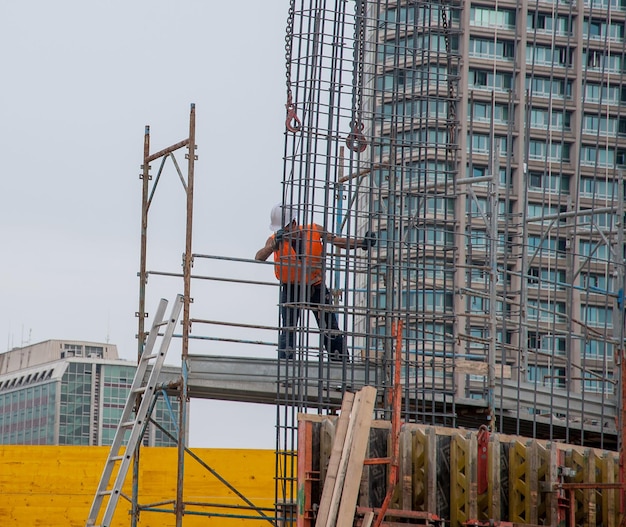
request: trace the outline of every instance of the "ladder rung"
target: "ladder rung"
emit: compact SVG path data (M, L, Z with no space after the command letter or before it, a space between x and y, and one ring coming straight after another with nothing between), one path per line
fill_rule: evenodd
M113 494L113 490L107 490L105 491L101 491L97 493L100 496L104 496L111 495Z
M136 422L134 421L128 421L120 424L121 427L125 428L129 428L134 426Z
M144 387L140 387L134 390L133 389L133 393L144 393L146 391L147 387L148 386L142 386Z
M122 455L123 456L112 456L110 459L110 461L115 462L122 460L126 457Z
M156 354L146 355L147 356L142 356L141 360L146 361L153 359L158 357L159 355L157 352Z

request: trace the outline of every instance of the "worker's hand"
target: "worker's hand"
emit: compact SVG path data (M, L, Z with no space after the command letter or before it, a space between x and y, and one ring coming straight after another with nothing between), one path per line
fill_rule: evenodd
M278 249L284 238L285 234L285 233L284 229L279 229L274 235L274 250L278 250Z
M365 251L369 250L376 245L377 239L376 233L371 231L367 231L364 236L360 244L360 248Z

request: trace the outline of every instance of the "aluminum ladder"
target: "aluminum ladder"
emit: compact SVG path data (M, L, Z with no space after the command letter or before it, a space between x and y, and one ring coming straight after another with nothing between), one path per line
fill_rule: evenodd
M143 435L150 416L148 414L153 399L157 394L156 390L158 378L183 304L183 295L177 295L170 317L165 321L164 316L168 303L166 299L161 299L150 331L148 335L124 409L96 492L85 527L109 527L122 492L122 488L136 448ZM165 326L158 353L153 353L160 329ZM96 523L105 502L104 513L100 524ZM148 380L145 379L149 364L154 360ZM128 429L130 433L127 444L123 444ZM135 413L138 398L142 399ZM118 470L114 475L116 465ZM111 481L114 476L114 481L111 486Z

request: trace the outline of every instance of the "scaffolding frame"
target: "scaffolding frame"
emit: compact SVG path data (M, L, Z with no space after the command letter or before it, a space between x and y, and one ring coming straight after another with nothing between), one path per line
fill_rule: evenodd
M190 305L194 302L191 292L192 278L213 278L211 277L192 277L193 258L206 256L193 254L192 246L195 164L197 159L195 138L196 118L195 103L190 106L189 133L187 138L154 153L150 153L150 127L145 127L142 172L141 227L140 268L138 273L139 283L138 331L137 335L139 359L143 355L146 337L145 320L148 316L146 309L146 286L149 275L159 275L183 279L182 309L182 333L173 335L181 339L181 375L178 381L162 387L155 398L162 393L174 393L179 400L179 421L176 437L154 421L156 426L177 445L177 475L175 499L153 504L139 504L138 485L141 441L139 442L133 457L133 478L131 504L131 526L136 527L141 511L147 511L174 514L177 527L182 527L184 514L193 514L199 516L247 519L262 519L275 526L274 518L267 514L269 510L257 506L187 447L189 392L189 342L193 322L212 322L192 318ZM147 251L149 210L168 159L171 160L185 193L185 251L183 255L182 273L176 273L148 270ZM212 503L186 502L184 496L184 472L186 455L202 466L242 501L244 505ZM185 175L174 155L181 148L186 148L187 169ZM150 163L160 161L158 172L151 187ZM215 509L230 511L234 512L215 512Z

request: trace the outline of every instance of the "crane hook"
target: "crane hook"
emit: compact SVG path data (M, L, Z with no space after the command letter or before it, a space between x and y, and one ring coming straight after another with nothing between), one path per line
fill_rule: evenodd
M295 133L299 132L302 128L301 122L296 113L296 107L292 100L291 95L289 95L286 106L287 112L287 117L285 123L285 125L288 131Z
M352 121L350 124L351 130L350 134L346 137L346 144L351 151L362 153L367 147L367 141L365 137L362 132L364 128L364 124L359 121Z

